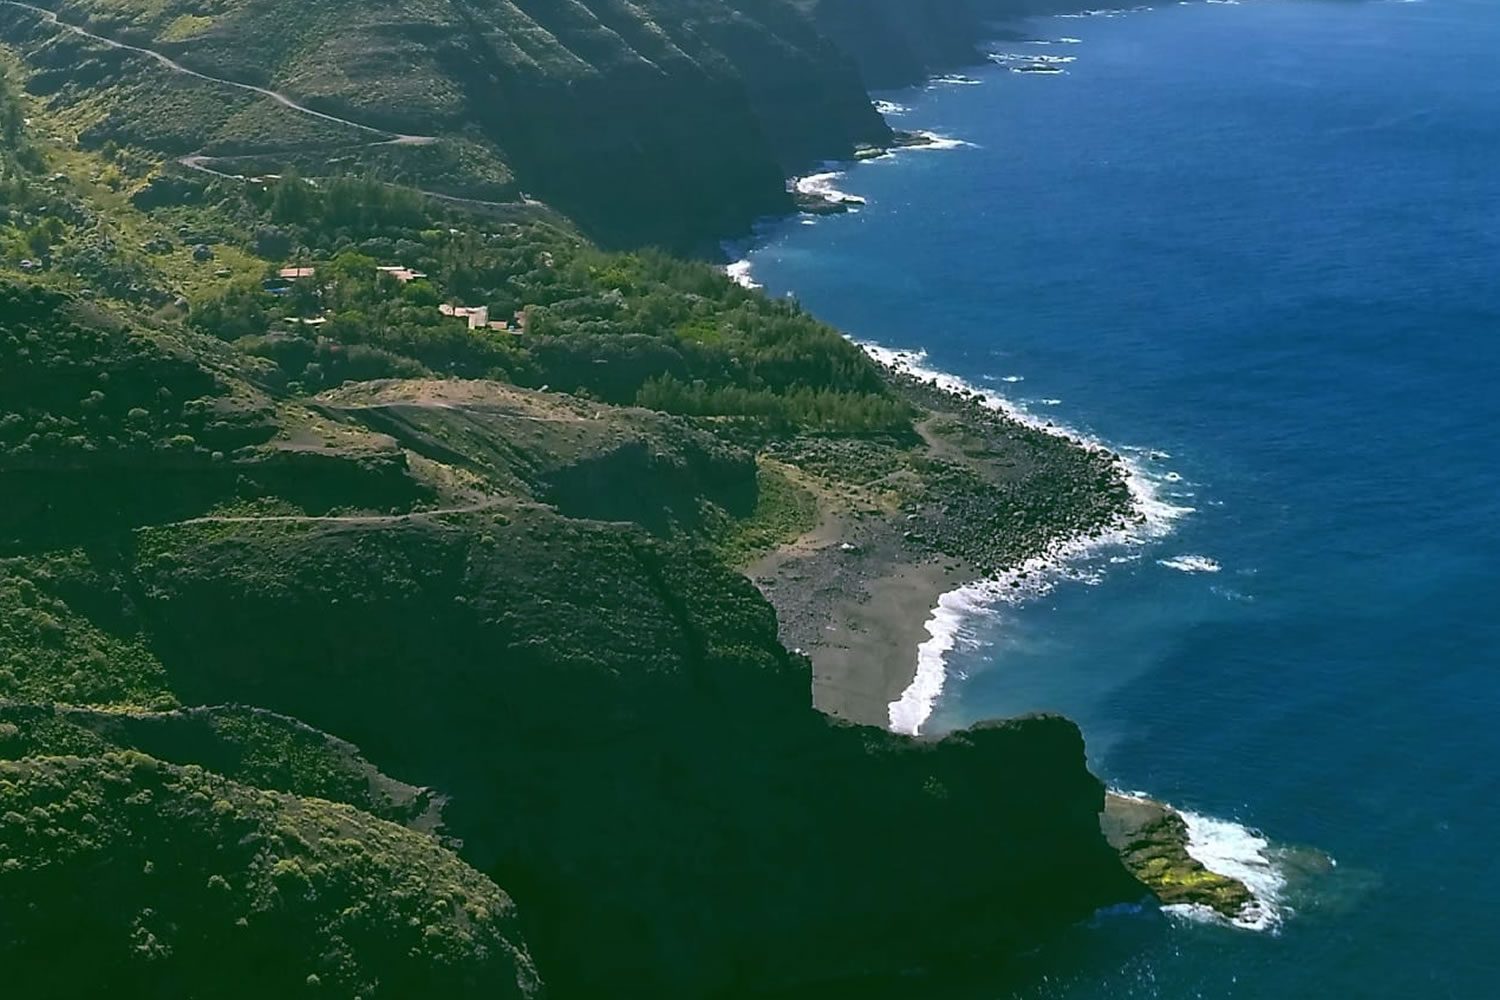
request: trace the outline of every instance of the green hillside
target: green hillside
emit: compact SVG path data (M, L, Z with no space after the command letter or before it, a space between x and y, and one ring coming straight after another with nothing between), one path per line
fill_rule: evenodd
M196 154L256 154L264 173L292 161L311 174L355 167L453 194L505 201L525 189L585 223L597 238L682 245L745 228L756 215L786 208L783 169L850 152L855 143L882 142L891 135L870 105L854 66L795 9L775 0L653 0L640 4L543 0L481 4L458 0L389 3L171 0L159 3L85 0L51 7L63 22L109 40L152 50L218 82L177 72L138 51L116 48L50 23L42 12L10 5L0 31L37 72L29 83L89 148L112 142L168 158ZM269 88L340 122L292 111L236 84ZM232 174L246 174L245 162L217 160L202 164ZM375 144L401 134L419 134L423 142L395 147Z
M33 758L0 766L0 952L11 988L40 997L188 995L251 997L327 992L333 995L407 997L433 991L456 997L531 997L540 993L535 971L516 934L514 906L493 884L425 836L332 803L245 787L194 766L178 767L129 751L92 757Z
M1097 832L1103 789L1086 771L1078 731L1062 720L1030 720L929 745L824 719L809 706L807 663L778 644L775 612L707 546L761 517L762 471L742 443L790 425L748 417L694 427L679 417L479 380L382 379L306 396L274 365L168 317L151 324L32 285L4 289L10 435L0 485L28 502L7 508L0 572L0 754L21 759L6 836L31 836L37 781L62 785L67 806L49 826L72 836L88 809L107 809L113 834L55 858L55 839L21 839L12 853L30 875L4 898L27 914L45 898L59 915L80 904L77 878L100 858L127 874L154 860L129 852L157 836L103 794L169 796L187 883L221 873L236 889L225 920L261 911L292 864L321 872L303 915L276 922L308 957L281 970L357 993L364 980L515 983L524 948L557 996L605 996L625 976L657 996L766 991L867 972L949 950L945 934L907 935L903 950L884 944L907 919L906 904L878 890L867 874L931 857L908 876L923 890L1006 901L975 926L1012 948L1033 940L1038 929L1137 890ZM473 869L452 868L465 893L506 892L518 905L516 928L449 940L440 926L394 970L356 934L333 933L325 904L351 864L387 907L407 904L385 890L454 848ZM103 889L124 908L96 912L99 967L112 975L192 981L209 949L249 968L284 939L226 938L195 915L211 903L165 879L166 899L131 881ZM194 869L224 821L216 809L247 824L333 824L342 830L334 856L316 838L263 864L261 854ZM33 934L16 940L39 989L63 990L42 960L57 938ZM963 860L920 844L985 830L987 867ZM181 963L136 968L129 943L148 933ZM391 819L450 838L427 845L382 825ZM747 955L784 954L778 967L749 971ZM257 705L257 710L174 710L174 705ZM186 768L124 764L126 751ZM412 786L438 788L447 807Z

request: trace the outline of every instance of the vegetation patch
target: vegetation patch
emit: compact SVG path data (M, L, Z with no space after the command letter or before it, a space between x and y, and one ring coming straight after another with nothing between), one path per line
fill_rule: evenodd
M727 565L739 567L747 565L759 556L802 535L817 525L819 509L815 493L798 484L787 468L771 460L763 460L759 463L755 506L748 516L739 519L723 513L711 522L707 533L711 546Z
M0 957L13 987L31 995L150 995L168 981L187 991L234 997L301 995L311 987L341 996L406 997L432 992L455 997L529 997L539 992L537 977L517 931L512 903L497 887L428 837L328 802L248 788L193 766L179 767L127 751L88 758L37 758L0 764Z
M69 572L89 574L81 554L76 553L48 561L0 560L0 698L21 701L162 708L175 705L163 667L138 636L114 634L97 626L59 597L55 589L59 576Z

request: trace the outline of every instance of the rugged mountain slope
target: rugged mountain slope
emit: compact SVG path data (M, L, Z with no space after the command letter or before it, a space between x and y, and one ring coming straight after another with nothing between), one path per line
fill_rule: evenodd
M159 434L216 399L252 399L272 442L313 417L324 422L330 461L350 448L348 488L372 490L368 506L343 493L340 510L290 502L255 474L256 439L223 461L246 466L225 481L246 494L192 496L146 525L112 517L89 532L21 532L0 565L0 755L13 756L0 837L14 860L0 921L48 913L39 930L16 939L15 961L46 988L44 959L97 864L119 873L95 929L100 968L133 983L192 981L210 948L235 969L281 947L300 957L274 974L337 976L341 996L370 979L528 990L527 953L555 997L617 996L622 981L644 996L762 995L893 973L956 955L1011 952L1102 905L1142 893L1098 833L1103 788L1086 770L1081 735L1065 719L1037 718L986 726L931 743L833 722L810 708L808 664L778 644L775 614L753 587L706 552L672 540L681 525L573 518L675 508L667 493L709 504L755 489L745 455L665 416L475 382L382 382L325 393L308 408L268 395L213 342L172 326L155 330L37 292L20 324L0 324L35 349L55 327L59 344L96 343L98 354L192 387L135 419ZM127 460L133 481L149 479L176 453L90 423L75 397L98 377L69 358L14 349L10 360L40 365L12 387L18 414L84 436L62 464L78 478ZM371 953L364 921L406 921L408 905L432 913L431 949ZM36 479L12 466L0 478L30 483L36 511L64 505L82 479ZM172 828L172 878L141 875L161 834L143 805L148 793ZM370 442L379 442L420 505L392 505L386 473L361 471ZM219 935L264 911L279 915L270 937ZM140 965L127 941L168 948L176 963ZM210 899L216 873L235 890L222 921ZM588 507L634 491L643 475L657 481L642 502ZM444 842L390 827L379 816L442 832ZM229 822L238 847L205 868ZM116 508L106 477L91 496L101 511ZM423 785L450 799L439 819ZM170 710L229 702L258 708ZM517 902L514 924L495 885Z
M782 179L788 167L848 153L854 144L888 140L890 132L869 104L854 64L783 0L649 0L645 2L533 0L484 4L461 0L295 3L290 0L177 0L149 5L101 0L73 0L55 5L63 20L104 37L151 49L213 78L278 89L313 109L378 129L443 137L447 160L503 159L523 187L583 222L600 238L680 245L741 230L756 216L788 206ZM75 109L87 141L124 140L176 155L199 149L239 152L317 148L367 161L373 136L276 107L250 93L174 72L147 57L61 31L25 8L7 6L4 35L44 71L31 85ZM415 144L405 156L425 156Z
M462 854L515 896L540 969L558 996L600 996L627 978L652 995L692 996L761 991L895 969L983 945L1009 951L1035 940L1037 932L1139 892L1096 832L1103 788L1086 772L1079 733L1064 720L1022 720L928 744L827 721L810 709L806 665L776 644L774 615L744 579L622 527L564 521L541 510L520 508L423 522L208 524L141 532L100 586L49 567L54 593L84 595L78 605L116 600L97 620L129 628L161 663L173 693L187 702L237 701L264 705L350 739L397 777L435 785L453 796L445 829L463 842ZM909 914L918 901L954 920L913 933ZM897 871L905 889L893 895L881 873ZM953 852L953 843L983 843L979 853Z
M534 969L516 940L515 909L503 893L428 837L329 802L247 788L192 766L179 768L135 752L100 756L35 758L0 765L0 955L10 989L36 997L202 995L251 998L323 990L339 996L402 997L432 993L456 997L530 997L540 992Z
M257 363L207 338L186 339L184 332L122 321L108 312L38 287L0 283L0 480L8 501L0 511L0 545L29 546L85 537L152 520L170 520L223 503L273 495L321 512L342 504L412 504L425 489L407 475L405 456L389 438L332 424L296 404L275 402L252 382Z
M525 191L555 205L604 242L699 248L744 230L757 216L789 209L784 175L892 138L863 88L906 85L979 59L978 43L1028 14L1077 5L1066 0L615 0L374 0L214 0L40 0L39 6L0 5L0 40L14 45L37 72L27 86L51 99L88 145L118 142L231 175L284 172L291 165L308 174L361 171L451 194L505 201ZM304 107L297 111L248 88L269 88ZM98 37L91 39L44 20L49 13ZM178 63L177 68L109 41L145 48Z
M335 996L512 995L706 997L830 994L868 976L890 981L967 954L993 965L1102 905L1143 895L1098 831L1103 795L1073 724L1051 716L991 724L931 742L833 722L810 708L808 661L779 645L773 609L719 557L775 493L766 467L802 468L826 490L858 488L859 516L893 521L906 556L967 558L984 570L1062 531L1089 530L1119 515L1124 493L1111 458L1000 426L973 442L962 402L936 422L915 385L898 392L857 348L803 312L660 253L602 253L520 189L546 196L604 238L689 245L787 205L786 168L890 137L829 30L847 36L864 66L904 78L968 53L982 26L967 5L736 0L320 0L46 0L42 10L0 0L0 235L4 259L48 287L0 283L0 730L0 957L16 983L39 995L212 993L222 972L256 996L315 987ZM990 459L1013 470L992 480L972 473ZM455 319L458 303L500 322ZM10 70L32 97L12 100Z

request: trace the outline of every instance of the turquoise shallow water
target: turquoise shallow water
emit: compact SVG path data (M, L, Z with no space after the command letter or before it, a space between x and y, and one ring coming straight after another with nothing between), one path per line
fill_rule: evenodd
M1125 16L1039 19L1029 26L1050 45L996 44L995 51L1073 57L1060 74L1015 74L1004 63L969 72L978 85L945 84L883 96L907 108L894 121L972 142L851 167L832 183L869 201L857 215L775 226L750 256L754 277L863 339L927 352L926 364L1007 395L1040 416L1170 457L1139 455L1168 500L1192 508L1167 538L1093 562L1096 582L1066 581L1041 599L969 615L929 732L1032 709L1061 709L1084 726L1094 768L1115 787L1141 789L1192 810L1266 831L1282 877L1280 930L1261 934L1139 913L1110 914L1029 960L1020 987L967 978L944 988L951 997L1486 997L1500 994L1500 940L1492 922L1500 875L1492 850L1500 824L1500 582L1500 7L1485 0L1427 0L1415 3L1250 1L1170 6ZM1307 874L1293 846L1312 845L1338 860L1332 873Z

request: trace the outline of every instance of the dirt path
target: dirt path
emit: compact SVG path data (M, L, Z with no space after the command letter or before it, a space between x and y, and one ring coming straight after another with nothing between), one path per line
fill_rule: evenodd
M204 524L297 523L315 522L359 524L396 523L452 515L475 513L503 506L515 506L511 501L492 499L469 505L390 515L222 515L211 515L173 522L171 526L188 526Z

